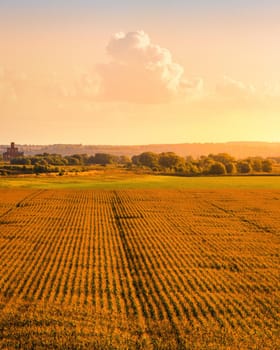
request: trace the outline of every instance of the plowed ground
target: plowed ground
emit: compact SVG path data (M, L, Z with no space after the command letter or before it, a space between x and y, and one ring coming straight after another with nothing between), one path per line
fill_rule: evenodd
M0 192L0 348L7 349L196 349L280 349L280 190L120 190L116 191L96 190L2 190Z

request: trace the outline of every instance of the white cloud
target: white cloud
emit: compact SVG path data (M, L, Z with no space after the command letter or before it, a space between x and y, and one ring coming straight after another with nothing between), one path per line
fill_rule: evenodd
M253 96L256 92L256 88L252 85L247 85L241 81L235 80L227 76L224 76L222 82L216 85L216 93L221 96L232 99L249 98Z
M22 88L22 82L25 78L21 75L17 76L3 67L0 67L0 102L1 104L10 103L16 103L18 99L18 95Z
M84 68L74 69L70 74L52 73L47 72L37 75L32 74L27 77L22 74L9 74L0 67L0 99L7 100L6 93L15 98L22 96L26 97L34 95L52 99L61 98L62 100L75 102L80 101L101 102L99 101L114 102L155 103L164 103L176 99L180 100L200 95L203 88L203 79L193 77L187 80L184 74L184 68L173 60L171 52L167 49L153 43L148 34L143 31L127 32L120 32L113 35L109 41L106 49L110 62L97 64L93 71L88 71Z
M45 93L49 96L54 98L58 97L64 99L77 101L78 100L95 100L99 94L100 90L100 77L96 74L92 74L83 70L76 71L73 68L74 74L72 72L71 76L62 76L55 72L48 77L46 81L42 82L42 87Z
M279 108L280 102L280 85L278 81L272 82L267 82L260 85L256 87L252 84L247 84L241 81L236 80L229 77L225 75L221 83L217 84L215 93L210 98L217 103L228 108L237 108L264 109Z
M280 82L276 82L278 81L274 82L265 82L264 87L264 93L266 97L278 97L279 99L280 93Z
M202 88L202 82L199 78L189 81L184 78L184 68L173 60L171 53L169 50L153 43L147 33L143 31L136 31L127 33L119 32L112 36L107 47L107 52L111 59L109 63L97 65L97 70L102 79L101 84L101 97L106 100L117 100L135 102L151 103L166 102L178 96L189 94Z
M77 92L82 96L83 96L90 99L95 98L99 95L100 91L100 79L99 77L95 75L91 75L87 73L83 73L80 77L76 82L75 84Z

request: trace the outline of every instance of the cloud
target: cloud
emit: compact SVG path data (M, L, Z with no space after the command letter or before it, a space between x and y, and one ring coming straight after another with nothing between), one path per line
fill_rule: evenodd
M265 82L264 87L264 95L267 97L275 97L279 98L280 94L280 82Z
M184 75L184 68L179 64L175 62L170 51L152 42L148 34L143 31L126 32L120 32L113 35L109 41L106 50L109 59L107 63L95 64L93 71L85 67L73 67L72 71L67 73L35 72L29 72L27 77L17 73L8 73L0 68L0 100L4 101L11 100L26 100L34 96L53 101L60 99L65 103L73 102L75 103L84 101L92 103L103 102L123 102L155 104L177 100L185 101L186 96L189 100L199 95L203 89L203 79L193 77L188 79Z
M243 108L258 109L269 109L274 108L278 109L280 104L280 83L276 81L274 82L266 82L256 87L252 84L247 84L241 81L231 78L227 76L224 76L222 82L216 85L216 90L214 94L210 95L210 99L221 106L224 106L229 109Z
M76 90L80 95L90 99L96 98L99 95L100 91L100 78L96 75L94 74L84 73L76 80L75 84Z
M90 101L95 101L99 95L100 85L100 77L95 73L90 73L84 70L78 70L73 68L72 72L66 76L54 72L48 76L46 80L41 82L41 90L48 96L52 98L60 98L64 100L81 101L87 100Z
M216 92L219 96L231 99L246 99L250 98L254 96L256 92L256 88L252 85L247 85L241 81L235 80L227 76L224 76L222 82L216 85Z
M112 36L107 47L107 53L111 58L111 62L104 64L98 64L97 71L101 77L100 90L100 97L106 100L114 100L144 103L160 103L167 102L179 96L183 96L202 89L202 80L197 79L187 80L184 77L184 68L179 64L175 62L169 50L153 43L148 34L143 31L136 31L127 33L121 32L117 33Z
M22 84L26 78L22 75L15 75L13 72L9 71L3 67L0 67L0 102L1 104L12 103L16 103L18 99L18 96L22 89Z

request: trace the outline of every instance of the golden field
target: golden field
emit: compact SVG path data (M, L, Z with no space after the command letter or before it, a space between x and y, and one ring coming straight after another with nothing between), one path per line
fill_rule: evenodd
M160 189L104 190L0 189L0 349L9 349L280 349L280 190L192 190Z

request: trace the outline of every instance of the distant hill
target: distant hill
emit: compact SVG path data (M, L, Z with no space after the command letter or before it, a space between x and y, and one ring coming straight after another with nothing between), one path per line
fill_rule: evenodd
M55 153L63 155L82 154L84 153L90 155L97 153L107 153L117 155L125 155L130 156L139 154L146 151L151 151L157 153L170 151L182 156L190 156L197 157L201 155L207 155L211 153L228 153L237 158L244 158L249 156L278 157L280 156L280 143L258 142L229 142L227 143L195 143L173 144L161 144L141 145L125 146L103 145L92 145L70 144L37 145L17 145L20 151L24 151L25 155L34 155L40 153ZM9 145L0 145L0 153L4 152Z

